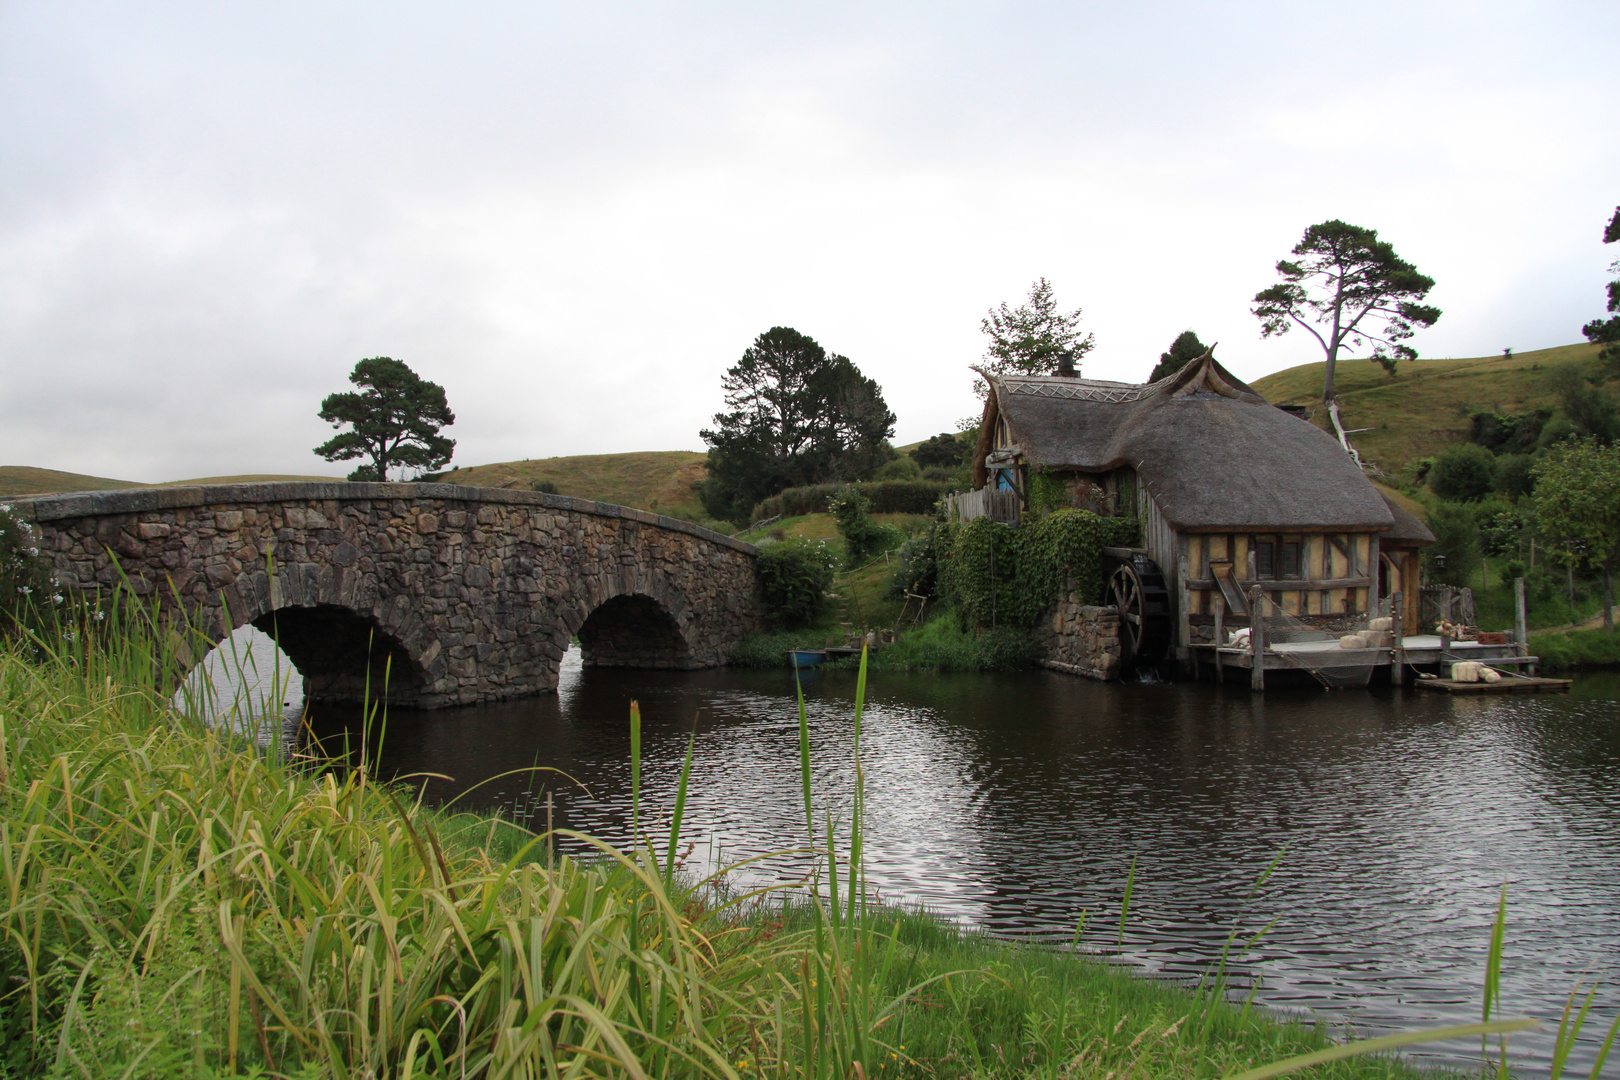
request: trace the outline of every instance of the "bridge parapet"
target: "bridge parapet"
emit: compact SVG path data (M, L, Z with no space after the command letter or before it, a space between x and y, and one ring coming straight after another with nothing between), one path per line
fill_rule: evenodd
M399 704L436 707L554 690L558 663L571 638L578 634L588 665L691 668L723 664L743 635L761 622L751 545L686 522L636 509L543 493L439 484L269 482L116 490L15 500L18 516L33 523L63 582L84 592L110 587L123 578L215 641L248 622L275 636L303 674L312 700L354 701L379 685L389 664L389 698Z

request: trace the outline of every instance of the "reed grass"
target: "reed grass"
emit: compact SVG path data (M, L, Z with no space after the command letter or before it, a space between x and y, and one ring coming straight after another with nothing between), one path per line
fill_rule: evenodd
M691 759L688 753L664 850L650 838L626 852L574 831L535 836L502 822L430 809L363 769L332 762L289 762L226 725L207 726L196 702L166 692L189 644L135 604L115 605L110 619L0 649L0 1077L161 1078L238 1076L320 1078L1069 1076L1219 1077L1247 1067L1289 1071L1314 1054L1316 1077L1414 1076L1395 1059L1352 1059L1320 1029L1282 1023L1229 1004L1220 979L1192 994L1133 978L1071 953L998 944L923 915L873 905L863 874L865 780L859 752L865 671L857 679L854 811L840 822L816 804L802 696L799 723L806 851L816 853L809 876L789 894L731 895L714 881L681 881L675 865ZM559 855L552 840L564 840L589 857ZM632 815L642 821L639 767ZM1585 1008L1564 1024L1577 1035Z

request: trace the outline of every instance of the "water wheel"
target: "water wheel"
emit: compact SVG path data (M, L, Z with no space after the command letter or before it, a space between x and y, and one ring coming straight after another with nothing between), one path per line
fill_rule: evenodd
M1119 612L1123 667L1156 663L1164 657L1172 636L1170 597L1162 575L1156 565L1146 557L1138 554L1116 566L1108 579L1107 603Z

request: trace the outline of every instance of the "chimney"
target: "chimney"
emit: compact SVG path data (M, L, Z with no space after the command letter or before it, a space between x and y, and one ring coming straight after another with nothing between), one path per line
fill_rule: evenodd
M1058 354L1058 361L1057 376L1073 378L1078 376L1074 363L1074 354L1072 350L1064 350Z

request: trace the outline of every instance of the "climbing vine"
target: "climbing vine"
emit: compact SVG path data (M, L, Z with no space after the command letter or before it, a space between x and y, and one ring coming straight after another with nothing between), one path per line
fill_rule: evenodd
M1061 510L1018 529L984 518L939 529L935 553L940 593L953 604L965 626L1011 625L1029 627L1068 591L1071 582L1081 603L1098 603L1105 585L1102 547L1134 545L1139 533L1135 519L1101 517L1089 510Z

